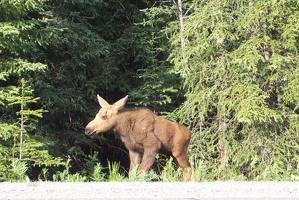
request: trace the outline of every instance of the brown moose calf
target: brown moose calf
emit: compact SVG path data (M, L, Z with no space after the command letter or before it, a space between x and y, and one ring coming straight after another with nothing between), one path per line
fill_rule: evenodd
M130 163L130 172L136 165L140 164L138 170L141 171L147 172L153 164L157 153L162 153L173 157L175 161L183 170L184 179L188 179L188 169L190 166L187 156L187 149L190 141L191 133L185 126L162 118L153 113L149 108L133 108L129 109L124 107L129 96L127 96L121 99L112 105L108 104L104 99L97 95L98 100L101 108L95 117L85 128L85 134L92 137L98 134L112 129L118 132L122 141L129 151Z

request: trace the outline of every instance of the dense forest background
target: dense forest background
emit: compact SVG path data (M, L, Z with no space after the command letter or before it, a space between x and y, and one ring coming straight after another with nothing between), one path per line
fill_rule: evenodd
M112 132L103 134L95 140L84 136L84 126L92 119L99 108L96 98L98 93L111 103L129 94L128 107L147 106L160 115L187 125L193 133L188 155L193 165L192 174L193 180L299 180L299 61L299 4L297 0L175 0L171 1L127 0L1 0L0 8L0 181L19 180L28 177L33 180L61 180L69 175L81 180L98 180L94 172L101 169L108 175L112 166L119 166L119 173L128 171L128 156L117 135ZM159 156L155 167L161 169L168 162Z

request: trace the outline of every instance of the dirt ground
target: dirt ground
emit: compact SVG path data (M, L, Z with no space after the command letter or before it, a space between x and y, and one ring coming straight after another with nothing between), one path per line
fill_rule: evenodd
M228 181L226 182L143 182L74 182L70 183L62 182L39 182L17 183L10 183L6 182L0 183L0 199L12 200L15 199L76 199L199 199L203 200L220 199L289 199L299 199L299 182L244 182Z

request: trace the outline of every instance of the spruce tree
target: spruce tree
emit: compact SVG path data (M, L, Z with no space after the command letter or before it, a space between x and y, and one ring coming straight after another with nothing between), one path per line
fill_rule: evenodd
M171 58L177 70L184 78L184 86L187 92L185 104L179 108L178 113L185 123L191 124L193 133L193 140L190 145L193 150L192 156L203 161L210 174L209 179L216 179L279 180L283 179L294 180L298 177L298 112L298 40L299 36L298 25L299 9L298 2L293 0L279 1L272 0L252 1L230 1L225 0L221 1L194 1L194 8L189 16L185 17L185 31L183 36L185 40L185 60L181 59L180 48L175 46ZM173 37L174 44L179 44L180 34Z
M47 144L50 143L43 138L35 136L37 124L37 119L41 117L41 106L37 105L39 98L35 96L33 88L31 86L36 84L35 79L39 74L44 72L47 68L42 49L46 46L47 42L46 38L49 38L49 32L54 33L54 29L46 29L45 26L51 16L50 12L46 12L46 1L42 0L22 1L1 1L0 6L0 103L0 150L1 158L0 163L1 169L0 174L1 180L11 180L24 179L28 169L35 165L43 166L47 166L60 164L60 158L54 159L49 153Z

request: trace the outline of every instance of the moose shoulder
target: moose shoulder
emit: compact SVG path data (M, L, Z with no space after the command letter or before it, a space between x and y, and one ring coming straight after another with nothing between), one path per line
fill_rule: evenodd
M147 172L154 163L155 156L157 153L161 153L172 156L176 162L183 170L185 179L187 176L187 172L190 165L187 156L187 150L191 136L191 132L184 126L178 123L170 121L156 115L149 108L124 108L124 107L129 96L123 98L111 105L98 95L97 96L101 108L93 120L85 127L85 134L92 137L97 134L113 129L119 133L121 139L126 147L129 151L130 163L130 172L136 165L140 164L138 169L141 171Z

